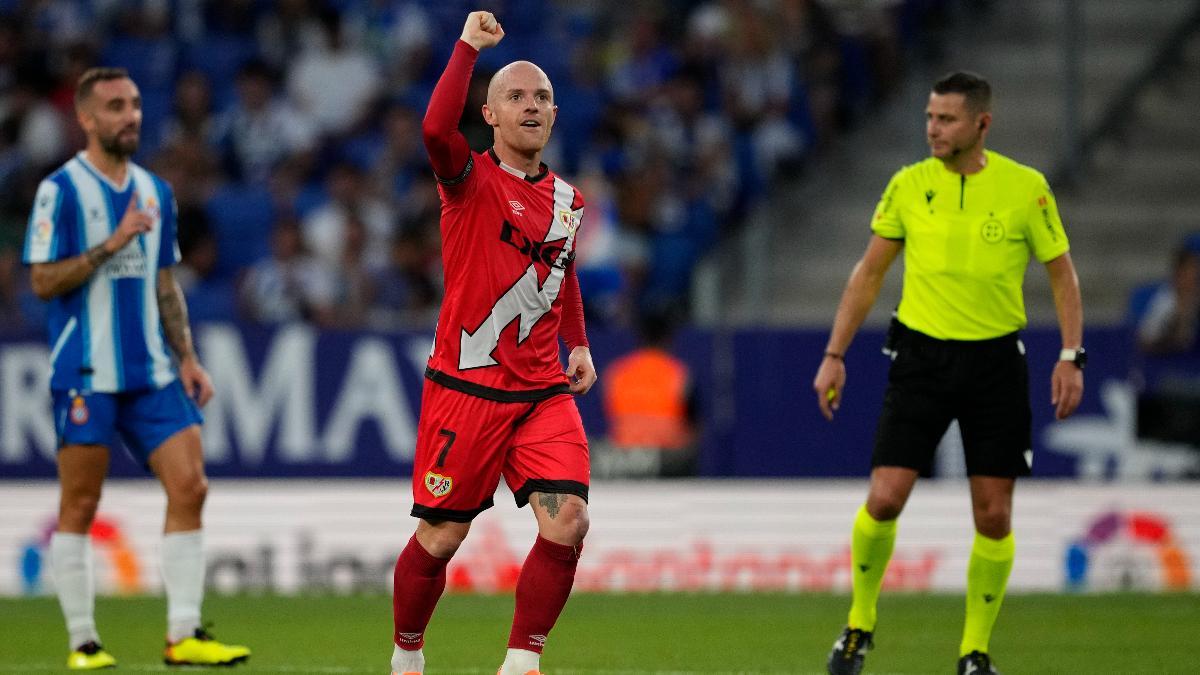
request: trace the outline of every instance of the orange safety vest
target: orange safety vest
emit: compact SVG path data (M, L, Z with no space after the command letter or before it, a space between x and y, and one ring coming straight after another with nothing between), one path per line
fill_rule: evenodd
M610 365L601 381L604 385L604 405L609 424L609 439L619 449L647 448L677 450L688 446L693 439L687 418L688 368L683 362L664 351L653 348L643 348L616 360Z

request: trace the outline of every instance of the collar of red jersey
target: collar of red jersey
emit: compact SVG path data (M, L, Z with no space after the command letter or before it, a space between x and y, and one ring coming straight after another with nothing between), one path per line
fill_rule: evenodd
M495 163L499 167L512 175L532 183L538 182L545 178L548 174L549 170L545 163L540 163L540 170L538 174L532 176L502 161L495 152L493 148L489 148L487 152L489 156Z

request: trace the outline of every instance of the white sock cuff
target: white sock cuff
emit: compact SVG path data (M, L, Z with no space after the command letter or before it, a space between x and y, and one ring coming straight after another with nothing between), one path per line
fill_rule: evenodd
M52 556L57 549L65 552L84 551L90 550L91 546L91 539L89 534L83 534L59 532L53 532L50 541L51 552Z
M164 554L178 552L186 554L190 554L197 550L203 551L203 529L196 530L173 532L163 534L163 546Z
M540 671L540 654L529 650L508 648L504 663L501 668L501 675L523 675L531 671Z
M168 640L175 641L191 636L201 624L201 613L205 576L205 562L202 530L166 533L163 537L161 550L162 564L162 574L168 602Z
M93 554L90 535L86 534L56 532L51 535L50 546L50 563L58 597L68 632L69 648L73 649L89 641L100 641L94 619L94 605Z
M405 650L396 645L391 658L391 670L395 673L403 673L410 672L423 673L425 661L422 649L412 650Z

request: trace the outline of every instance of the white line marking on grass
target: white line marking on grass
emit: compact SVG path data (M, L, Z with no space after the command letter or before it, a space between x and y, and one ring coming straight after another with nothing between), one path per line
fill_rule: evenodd
M315 675L343 675L349 673L374 673L374 670L365 670L334 665L258 665L242 664L221 670L230 673L238 673L238 671L250 671L250 673L311 673ZM118 663L115 667L121 670L132 670L138 673L191 673L191 671L212 671L200 665L155 665ZM0 673L28 673L42 670L55 671L66 670L61 664L35 663L34 664L14 665L0 664Z
M824 670L658 670L602 669L557 668L553 670L554 675L817 675ZM348 668L341 665L257 665L246 663L228 669L230 674L244 673L310 673L314 675L339 675L359 673L376 673L375 669ZM189 671L212 670L208 668L190 667L168 667L164 665L134 664L118 664L118 669L138 673L185 673ZM57 663L7 664L0 663L0 673L35 673L39 671L62 671L62 665ZM465 668L446 669L436 668L433 672L442 675L492 675L493 669Z

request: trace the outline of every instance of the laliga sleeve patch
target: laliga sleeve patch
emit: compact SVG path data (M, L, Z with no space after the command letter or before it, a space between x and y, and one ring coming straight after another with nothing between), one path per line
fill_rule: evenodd
M425 474L424 480L424 484L426 488L434 497L439 498L443 497L450 493L453 487L453 481L452 477L446 476L430 471Z

